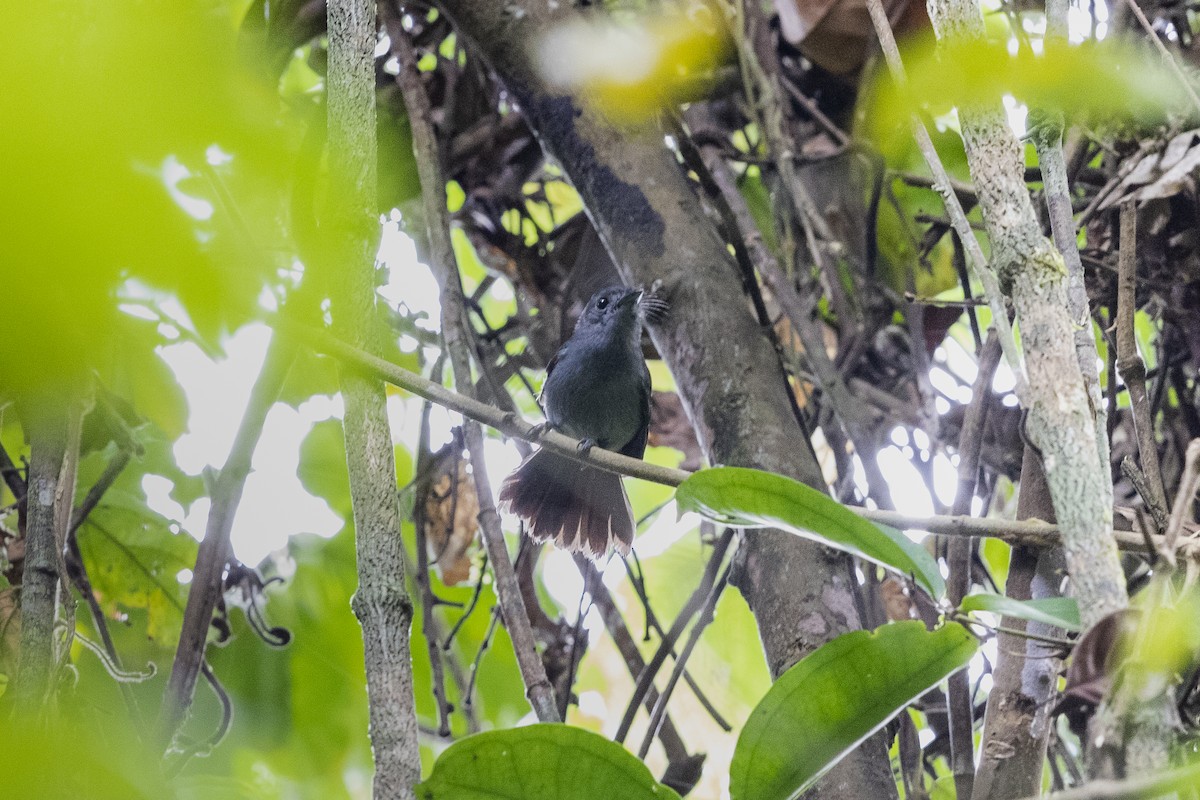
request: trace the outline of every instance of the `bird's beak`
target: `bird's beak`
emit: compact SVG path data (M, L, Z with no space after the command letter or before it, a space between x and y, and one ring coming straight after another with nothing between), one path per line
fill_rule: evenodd
M643 289L630 289L618 302L617 306L626 306L632 303L636 304L639 303L644 293Z

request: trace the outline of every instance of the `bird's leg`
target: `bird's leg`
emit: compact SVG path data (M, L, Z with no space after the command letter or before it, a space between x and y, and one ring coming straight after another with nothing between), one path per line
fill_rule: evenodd
M581 455L588 455L593 447L597 446L596 440L589 438L583 438L577 445L577 452Z
M554 429L549 419L532 425L529 431L530 440L536 442L540 441L547 432Z

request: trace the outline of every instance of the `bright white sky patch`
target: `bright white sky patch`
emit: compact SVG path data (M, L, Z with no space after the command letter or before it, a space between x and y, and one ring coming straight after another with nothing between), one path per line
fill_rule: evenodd
M343 526L341 520L324 501L306 493L297 476L300 445L314 423L342 413L340 400L321 397L304 402L298 410L282 404L275 405L268 414L230 535L237 558L254 566L271 552L283 547L291 534L309 532L329 537ZM253 324L240 329L225 343L227 358L214 363L192 342L164 347L161 353L176 375L189 401L188 431L176 442L175 455L179 467L190 474L199 474L207 466L217 469L224 464L266 352L271 332L265 325ZM167 496L170 486L159 486L151 475L144 484L150 507L173 519L180 519L186 530L198 539L203 536L211 503L202 497L183 516L182 509Z

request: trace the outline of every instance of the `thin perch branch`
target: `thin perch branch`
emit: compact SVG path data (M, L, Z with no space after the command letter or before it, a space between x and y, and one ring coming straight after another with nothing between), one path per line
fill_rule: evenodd
M585 454L579 451L580 441L448 389L404 368L355 348L319 329L278 317L271 321L280 332L299 338L317 351L340 359L377 376L382 380L495 429L507 436L534 443L573 460L607 471L676 488L693 473L649 463L595 447ZM916 530L948 536L979 536L999 539L1008 543L1040 547L1061 546L1059 526L1037 520L1016 521L951 515L915 516L893 511L846 506L850 510L868 520L902 530ZM1135 531L1113 530L1112 534L1121 550L1146 553L1145 537ZM1180 553L1183 558L1200 559L1200 542L1187 541L1181 546ZM1157 547L1163 537L1151 535Z
M974 383L972 400L965 412L958 444L958 487L952 510L957 515L969 515L977 489L980 453L993 381L1001 353L997 336L993 327L979 355L978 372ZM964 668L951 675L948 682L947 707L949 717L951 764L958 800L969 800L972 795L975 772L974 747L974 706L971 696L968 670ZM948 600L957 606L969 592L972 560L972 538L956 537L950 541L948 549Z

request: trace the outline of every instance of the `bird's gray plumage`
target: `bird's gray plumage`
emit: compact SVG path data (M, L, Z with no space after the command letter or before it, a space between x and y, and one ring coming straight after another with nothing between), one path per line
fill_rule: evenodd
M642 292L614 286L596 293L587 304L572 335L551 360L540 398L549 424L557 430L600 447L639 458L644 454L650 418L650 376L640 350L642 323L637 304ZM525 460L505 481L500 490L501 505L526 520L529 534L538 541L553 540L560 546L599 559L613 547L626 554L635 534L632 513L619 477L541 449Z

